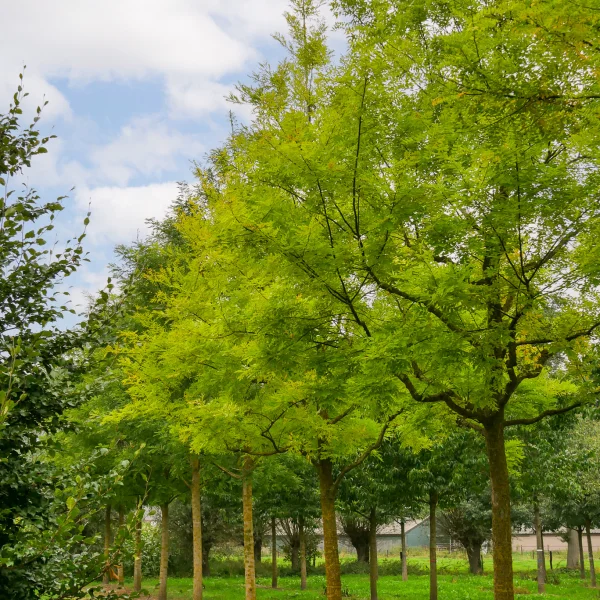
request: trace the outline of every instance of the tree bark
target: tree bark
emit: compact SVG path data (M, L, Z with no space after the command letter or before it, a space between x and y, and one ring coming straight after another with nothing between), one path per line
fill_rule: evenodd
M161 552L160 561L159 584L158 600L167 600L167 586L168 570L169 548L169 504L165 503L160 506L161 512Z
M401 521L401 548L402 556L401 554L402 572L402 580L406 582L408 578L407 561L407 548L406 543L405 522L403 518Z
M377 517L375 508L371 508L369 521L369 525L370 575L370 596L371 600L378 600L378 592L377 588L378 574L377 536Z
M108 585L110 584L110 573L111 563L109 555L110 554L111 538L111 505L107 504L105 511L104 540L104 552L106 556L105 569L103 576L103 584Z
M122 560L122 551L119 554L119 563L117 567L118 579L118 583L120 587L124 587L124 568ZM125 516L124 507L120 503L118 510L118 529L121 536L123 535L124 524Z
M271 540L272 562L272 588L276 590L278 581L277 559L277 549L276 526L276 521L275 517L271 517Z
M210 561L209 563L210 555L210 550L212 549L212 545L205 544L204 542L202 552L202 559L203 563L202 568L203 574L203 578L210 577Z
M579 561L578 540L577 531L573 529L567 528L567 540L568 544L567 557L567 569L577 569L579 565Z
M203 590L203 569L202 538L201 498L200 463L199 459L195 457L192 460L192 480L191 484L192 520L193 548L193 600L202 600Z
M252 472L254 465L252 457L246 456L243 469L243 484L242 488L243 500L243 523L244 545L245 585L245 600L256 600L256 586L254 545L253 524L252 489Z
M585 560L583 544L583 534L582 529L580 526L577 531L578 531L578 540L580 559L580 579L584 580L586 579L585 568Z
M299 539L297 540L293 539L290 550L291 554L291 567L294 572L299 572L300 568L300 546Z
M262 563L262 549L263 543L262 534L258 536L255 529L253 532L254 539L253 537L254 558L255 564Z
M593 552L591 533L591 523L588 518L586 521L586 533L588 549L589 564L590 576L590 585L593 589L597 587L595 570Z
M469 564L469 570L471 574L477 575L481 575L483 571L481 563L481 544L476 543L472 543L466 548Z
M138 592L141 591L142 583L142 554L143 550L142 545L142 537L143 511L142 514L136 522L135 537L134 573L134 591Z
M430 513L429 511L430 533L430 600L437 600L438 596L437 571L437 548L436 539L437 535L436 528L436 510L438 499L438 493L430 490L429 501Z
M501 410L495 419L485 424L484 428L487 454L489 463L492 493L492 530L494 581L494 600L514 600L513 568L512 563L512 549L510 503L510 488L504 436L503 414Z
M538 501L534 497L534 526L536 534L537 560L537 585L539 594L544 594L545 592L546 575L545 556L543 545L542 525L541 520Z
M324 544L327 600L342 600L341 574L338 548L337 525L335 507L335 500L333 472L333 466L330 459L321 459L317 466L319 478Z
M304 517L301 516L299 519L299 527L300 549L300 568L301 590L306 590L307 584L307 568L306 545L306 541L304 525Z

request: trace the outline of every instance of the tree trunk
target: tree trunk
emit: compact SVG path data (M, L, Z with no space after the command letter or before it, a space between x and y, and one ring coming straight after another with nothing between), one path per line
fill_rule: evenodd
M326 578L326 588L327 600L341 600L342 596L340 563L338 549L337 527L335 507L335 496L333 488L334 483L332 463L330 459L321 459L318 464L318 469L322 517Z
M294 572L299 572L300 568L300 548L299 539L293 539L291 542L290 553L291 551L291 567Z
M263 541L262 536L258 536L254 532L254 546L253 544L254 552L254 559L255 565L258 563L262 563L262 553Z
M378 566L377 543L377 517L375 508L371 508L369 521L370 563L370 596L371 600L378 600L377 582L378 578Z
M546 575L545 556L543 545L542 525L540 516L539 505L536 498L534 498L534 526L536 534L537 558L537 585L539 594L544 594L545 592Z
M585 560L583 544L583 534L582 529L580 526L577 531L578 531L578 540L580 559L580 579L584 580L586 579L585 568Z
M245 600L256 600L255 565L253 523L252 490L252 471L254 466L252 457L246 456L244 462L243 485L242 493L243 495L243 523L244 545L245 585Z
M142 514L136 522L135 535L135 544L134 567L134 591L138 592L141 591L142 583L142 553L143 549L142 544L143 511Z
M122 552L119 552L119 563L117 567L118 581L119 586L122 587L124 586L124 569L122 556ZM119 505L118 514L118 527L119 533L122 538L123 535L124 524L125 518L125 514L123 505Z
M210 550L212 549L212 545L205 544L204 542L202 550L202 566L203 578L210 577L210 564L209 560L210 556Z
M438 494L434 491L430 491L429 503L430 509L429 515L430 529L430 600L437 600L438 596L437 573L437 542L436 538L437 534L436 529L436 510L438 499Z
M596 579L595 568L594 563L592 542L591 533L591 523L588 518L586 521L586 533L588 549L589 564L590 574L590 584L592 588L597 588Z
M301 516L299 519L299 527L300 549L300 568L301 590L306 590L307 584L307 568L306 545L306 540L304 526L304 517Z
M483 572L481 561L481 543L472 543L466 548L469 564L469 570L471 574L477 575L481 575Z
M368 540L365 542L357 542L353 543L357 553L357 561L363 563L368 564L370 560L370 544Z
M573 529L567 528L568 543L567 558L567 569L577 569L579 565L579 561L578 540L577 531Z
M405 522L403 518L401 521L401 548L402 556L401 554L402 572L402 580L406 582L408 578L407 561L407 548L406 543Z
M203 570L202 539L201 499L200 463L198 458L192 458L192 480L191 484L192 520L193 548L193 600L202 600L203 588Z
M104 552L106 556L105 569L103 576L103 584L108 585L110 584L110 573L111 563L109 555L110 554L111 538L111 505L107 504L105 512L104 541Z
M272 588L275 589L277 588L278 573L277 570L277 549L276 526L276 521L275 517L271 517L271 540L272 562Z
M160 506L161 512L161 550L160 561L159 584L158 600L167 600L167 586L168 570L169 548L169 504L165 503Z
M494 600L514 600L511 527L510 500L510 488L505 449L503 418L503 413L501 412L495 419L485 425L485 437L487 454L489 463L492 493L492 530L494 581Z

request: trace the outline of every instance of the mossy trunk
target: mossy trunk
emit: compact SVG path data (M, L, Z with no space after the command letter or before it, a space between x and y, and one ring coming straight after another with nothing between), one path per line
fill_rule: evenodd
M429 510L430 538L429 548L430 560L430 600L437 600L438 596L437 569L437 531L436 511L438 500L438 494L434 491L430 491L429 500Z
M405 522L403 518L401 521L401 552L402 580L406 582L408 578L407 559L407 548L406 541Z
M304 525L304 517L301 516L299 519L299 528L300 550L300 572L301 590L306 590L307 584L307 567L306 544L306 539Z
M277 549L276 526L276 521L275 517L271 517L271 542L272 564L272 588L275 589L277 588L278 579L277 560Z
M242 488L243 502L243 525L244 547L245 585L245 600L256 600L255 554L254 549L253 520L252 493L252 473L254 465L253 459L247 455L244 462Z
M193 600L202 600L203 590L203 564L202 541L201 499L200 463L198 458L192 458L192 474L191 491L192 513L193 561Z
M161 512L161 552L160 559L159 582L158 600L167 600L167 586L168 570L169 548L169 503L165 503L160 506Z
M334 490L333 467L331 460L322 458L317 465L319 480L321 509L322 513L323 539L325 560L327 600L342 600L341 572L338 549L337 524L335 508L335 495Z
M140 517L136 520L135 537L134 571L134 591L140 592L142 587L142 558L143 546L142 537L143 511Z
M586 532L588 551L588 555L590 575L590 585L593 589L597 587L595 570L593 552L591 533L591 523L588 518L586 521Z
M371 508L369 519L369 531L370 567L370 596L371 600L378 600L378 592L377 588L378 574L377 534L377 517L375 508Z
M103 576L103 584L107 585L110 584L110 573L111 563L109 555L110 555L111 537L111 512L112 508L110 504L107 504L105 511L104 536L104 553L106 557L105 568Z
M539 594L544 594L545 592L546 575L545 556L543 545L542 524L540 514L539 505L536 499L534 497L534 526L536 534L537 560L537 586Z
M496 417L484 425L486 448L489 463L492 494L492 530L494 581L494 600L514 600L512 553L510 488L504 436L503 414L501 410Z

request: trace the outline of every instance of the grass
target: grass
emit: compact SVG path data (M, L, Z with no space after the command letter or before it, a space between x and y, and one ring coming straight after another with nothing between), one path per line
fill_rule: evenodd
M536 597L557 600L600 600L600 590L589 588L587 582L580 580L578 572L567 572L559 568L549 574L549 582L546 587L546 594L538 597L534 561L526 556L515 555L514 560L516 598ZM475 576L469 574L466 560L449 556L442 556L439 565L439 600L493 600L493 580L491 574ZM427 562L425 556L411 557L409 564L419 575L409 575L409 580L404 582L396 575L385 575L380 577L378 587L380 600L429 600L428 576L426 572ZM300 591L300 581L298 577L279 577L279 589L271 590L271 579L266 577L257 578L257 600L324 600L325 577L320 574L309 576L307 591ZM212 577L205 579L204 600L244 600L244 578L240 575L224 577ZM347 574L342 577L343 586L353 600L365 600L369 598L369 582L367 574ZM192 592L192 580L188 578L169 578L169 600L190 600ZM157 579L146 579L143 586L150 593L142 598L153 597L158 583ZM487 568L491 570L491 560L487 560ZM556 561L554 567L561 567L560 562Z

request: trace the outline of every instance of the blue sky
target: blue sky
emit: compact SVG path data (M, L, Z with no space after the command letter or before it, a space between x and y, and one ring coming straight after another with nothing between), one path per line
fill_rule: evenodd
M73 302L83 307L86 296L104 285L115 244L129 242L146 233L145 218L160 218L176 195L176 181L191 180L190 164L225 139L228 127L227 113L232 107L223 99L237 81L244 79L263 59L276 62L282 51L270 35L276 31L285 31L286 0L62 0L58 2L22 0L3 7L4 28L0 43L0 103L6 109L24 63L29 112L45 99L49 100L41 121L42 131L57 134L46 155L40 156L21 180L41 192L44 199L69 194L58 231L60 238L78 234L89 203L92 213L86 245L92 261L70 280ZM246 108L233 107L241 120L251 118Z

